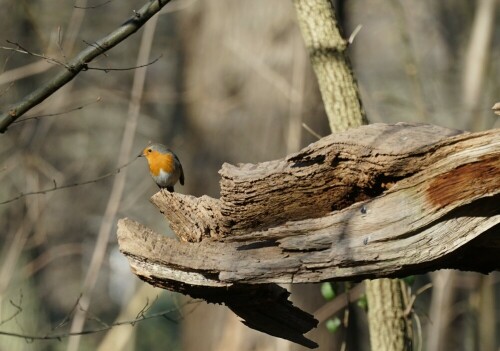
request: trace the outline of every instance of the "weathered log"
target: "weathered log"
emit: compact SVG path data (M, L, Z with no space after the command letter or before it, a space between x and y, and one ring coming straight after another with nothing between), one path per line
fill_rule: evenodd
M456 138L443 139L462 132L429 125L419 125L399 124L395 125L374 124L367 126L328 136L296 153L281 160L266 162L257 165L245 164L236 167L225 163L221 170L221 208L223 219L222 234L235 235L276 226L287 221L322 217L332 211L342 209L356 202L377 196L397 181L410 176L472 142L473 138L463 135Z
M434 126L400 124L394 125L374 124L323 138L300 151L283 159L254 165L222 166L221 199L200 198L174 193L157 193L152 199L169 220L174 231L185 243L157 234L131 220L125 219L118 223L118 237L121 251L127 256L135 273L152 284L216 302L228 302L227 289L245 290L251 284L292 283L317 282L328 280L354 280L391 276L403 276L444 268L453 268L486 272L499 269L500 239L500 129L477 133L464 133ZM272 334L287 338L314 324L303 314L297 326ZM259 330L265 329L267 324L254 315L249 325ZM290 303L285 299L275 299L284 306ZM249 303L241 298L239 304Z
M128 257L133 272L142 279L155 286L185 294L195 298L199 298L211 303L225 304L236 314L242 318L243 323L252 328L268 334L289 340L310 348L317 348L317 344L302 335L316 327L318 322L313 316L297 308L288 300L289 292L285 289L275 284L265 284L255 285L222 283L211 277L211 272L198 266L203 272L177 270L175 266L169 264L169 255L175 251L178 241L158 234L136 222L126 219L121 219L118 224L118 237L120 248ZM190 250L194 244L185 244L183 249ZM189 257L190 253L184 251L185 258Z

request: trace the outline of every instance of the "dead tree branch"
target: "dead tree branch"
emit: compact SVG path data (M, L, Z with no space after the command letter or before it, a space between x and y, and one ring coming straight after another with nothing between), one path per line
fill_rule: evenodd
M402 276L445 268L453 268L486 272L498 269L500 209L500 129L477 133L464 133L431 125L373 124L326 137L283 159L258 164L224 165L221 170L221 198L217 200L205 196L200 198L174 193L158 193L151 199L169 221L180 241L163 236L129 219L121 219L118 224L119 249L127 256L135 274L154 285L203 298L209 301L226 303L228 291L254 284L291 283L309 283L330 280L359 280L367 278ZM231 303L243 306L250 300L231 297Z
M134 12L134 15L114 31L94 43L82 51L73 59L67 63L65 68L60 72L51 80L25 97L19 102L14 105L9 107L9 110L0 114L0 133L4 133L10 125L18 118L35 106L39 104L54 93L60 88L69 82L81 72L88 69L88 64L95 58L106 52L121 42L141 28L150 18L161 10L171 0L149 0L142 8Z

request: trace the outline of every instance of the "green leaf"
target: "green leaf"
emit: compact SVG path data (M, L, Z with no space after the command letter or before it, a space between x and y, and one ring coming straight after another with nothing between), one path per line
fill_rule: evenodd
M413 275L409 276L408 276L404 278L402 278L405 283L409 286L412 286L415 281L416 277Z
M367 298L365 294L363 294L357 301L357 306L366 311L367 311L368 307L368 303Z
M326 322L326 327L328 331L332 333L336 332L341 325L341 320L337 317L333 317L335 318L328 319Z
M334 299L336 295L334 288L331 283L327 282L321 284L321 293L325 300L329 301Z

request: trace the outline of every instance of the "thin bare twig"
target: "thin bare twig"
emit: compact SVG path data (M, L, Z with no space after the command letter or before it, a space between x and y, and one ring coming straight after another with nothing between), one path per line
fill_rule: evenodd
M289 101L289 117L288 130L286 140L286 150L287 154L298 151L300 149L302 136L302 130L301 126L304 104L303 99L306 73L305 72L307 54L298 43L301 43L301 38L297 36L294 40L294 56L290 89L290 96L294 96L297 98L291 98ZM292 94L294 89L298 94Z
M83 308L82 310L76 312L71 325L70 332L77 333L82 330L86 319L86 312L89 308L93 290L94 290L101 267L105 257L111 231L115 222L114 220L120 204L126 180L126 172L124 172L115 178L97 238L90 264L85 279L82 290L82 297L80 302ZM130 157L131 153L138 120L140 114L141 100L143 93L147 69L135 71L125 130L123 135L119 153L118 162L122 162ZM149 61L153 39L156 28L158 17L154 17L146 26L142 36L139 50L137 58L137 66L143 65L144 63ZM69 339L67 349L69 351L74 351L78 350L80 339L79 333Z
M178 312L178 308L172 308L167 310L161 311L147 316L143 315L131 320L120 321L112 324L105 323L101 328L97 328L84 330L76 333L72 332L56 334L52 335L44 335L26 334L11 332L4 331L0 331L0 335L26 339L27 341L42 340L61 340L68 337L78 335L84 335L97 333L109 330L114 327L118 326L127 325L133 325L137 323L152 319L163 317L163 318L174 312ZM201 301L193 300L185 303L184 305L195 303L199 303ZM166 318L170 321L177 322L170 318Z
M404 312L404 315L407 316L412 312L413 306L417 296L421 294L427 290L433 287L433 285L432 283L428 283L417 290L415 294L412 295L408 304Z
M138 156L136 156L124 164L120 166L111 172L108 173L93 179L81 182L69 184L58 186L55 180L53 180L54 187L38 191L33 191L24 193L20 193L20 194L14 197L4 201L0 202L0 205L6 204L20 199L24 197L33 195L44 194L55 191L89 184L97 182L110 177L114 176L119 173L123 169L129 165L136 160Z
M318 140L322 138L322 136L320 135L311 128L305 123L302 123L302 127L312 135L318 139Z
M54 331L60 328L61 328L67 324L68 324L72 314L76 311L79 306L79 303L81 298L81 294L80 294L73 305L68 314L51 330Z
M67 64L67 57L65 53L63 48L62 35L62 30L61 26L58 26L58 36L57 45L62 57L64 58L65 64Z
M82 109L88 106L101 101L101 100L100 96L99 98L98 96L96 100L74 108L64 111L61 112L48 114L38 115L28 117L18 120L14 121L13 124L16 124L28 121L29 120L34 120L32 119L38 120L42 118L49 117L58 116L62 115Z
M418 315L419 314L414 313L413 316L415 320L416 324L417 333L418 341L418 346L417 351L421 351L423 347L422 327L421 325L420 318Z
M21 221L19 227L14 234L12 240L9 244L8 248L0 265L0 297L2 296L9 285L11 281L17 262L19 258L30 233L34 225L33 221Z
M98 43L94 43L86 41L87 40L81 40L87 45L93 47L102 51L104 51L104 47L103 49ZM101 54L105 57L108 57L108 55L104 52ZM88 66L86 66L85 65L84 70L87 70L88 68Z
M108 0L100 4L92 6L80 6L74 5L74 8L79 9L83 9L87 10L88 9L94 9L99 8L108 4L112 2L114 0Z
M135 66L124 68L105 68L91 67L89 66L85 69L88 70L97 70L106 72L106 73L110 71L127 71L145 67L149 66L157 62L162 56L163 55L161 55L157 57L157 58L150 62L142 65Z
M10 44L17 46L14 48L15 47L10 47L0 46L0 49L18 52L19 53L26 54L35 57L41 58L47 61L51 62L69 69L69 67L65 64L51 57L41 54L34 53L26 49L18 43L7 40L5 41Z
M153 313L152 309L158 299L158 291L148 284L139 284L132 297L128 300L126 304L123 304L120 313L116 316L115 321L125 320L130 319L137 318ZM110 330L104 335L99 344L95 346L94 350L97 351L120 350L125 350L132 340L133 336L136 332L135 323L124 329L115 329ZM182 315L187 306L183 309L180 305L174 304L172 308L176 309L180 312L169 317L173 323L178 323L182 320ZM146 298L147 302L144 306L144 298ZM174 303L177 299L173 298ZM140 309L139 313L136 312Z
M6 88L0 91L0 96L4 95L5 94L13 87L14 83L10 83Z
M483 129L484 116L478 113L477 109L481 103L481 96L484 92L484 83L488 73L488 59L492 52L493 47L491 44L496 29L495 18L496 8L498 4L496 0L485 0L475 2L476 6L474 18L470 32L470 36L465 55L462 84L462 100L464 108L464 119L466 122L466 128L471 131L477 131Z
M0 325L2 325L8 322L13 319L23 311L22 307L23 295L21 290L19 297L19 302L15 304L13 300L9 300L10 303L15 309L14 313L13 313L8 317L2 320L0 320Z
M321 323L327 320L331 316L339 311L350 303L355 301L361 297L364 292L364 284L360 283L353 288L339 295L333 300L325 304L314 312L314 317Z
M349 37L348 42L350 46L354 41L354 40L362 28L363 27L360 23L354 30Z
M10 107L8 111L3 112L0 116L0 133L4 133L12 122L56 92L60 88L70 81L83 70L88 67L88 63L98 56L109 50L121 42L134 33L146 23L150 18L161 10L171 0L158 0L156 1L149 1L130 18L118 28L106 36L95 42L96 46L90 46L82 51L66 65L69 69L65 69L58 74L51 80L28 95L19 102Z

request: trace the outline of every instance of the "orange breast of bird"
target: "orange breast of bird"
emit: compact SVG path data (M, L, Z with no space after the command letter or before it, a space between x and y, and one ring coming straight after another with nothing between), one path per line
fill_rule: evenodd
M149 168L152 175L157 176L160 174L160 170L163 170L164 172L171 173L174 171L175 164L174 157L171 153L167 153L163 154L157 151L153 151L146 156L148 160Z

